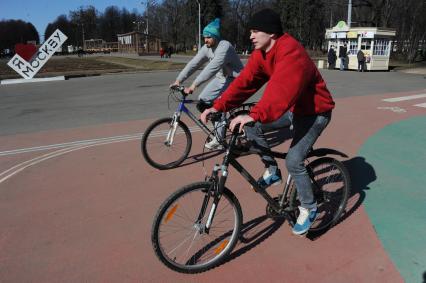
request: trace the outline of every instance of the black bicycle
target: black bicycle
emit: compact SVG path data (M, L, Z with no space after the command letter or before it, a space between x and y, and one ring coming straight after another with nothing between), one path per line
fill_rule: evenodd
M299 212L298 208L300 204L292 177L289 175L283 189L283 193L273 197L264 190L258 187L256 180L236 159L241 156L254 153L237 142L240 138L237 127L235 127L221 165L216 164L210 177L203 182L198 182L185 186L174 193L161 205L154 219L151 237L153 248L159 259L167 266L176 271L186 273L199 273L215 267L224 261L234 248L239 238L242 222L242 212L238 199L225 185L228 175L228 168L231 164L267 202L266 209L267 216L276 219L284 219L293 227ZM309 231L319 231L329 228L337 223L345 209L350 191L350 179L346 168L340 161L326 155L345 155L335 150L324 148L311 150L307 157L306 166L313 185L314 194L317 202L318 216ZM286 153L272 152L275 157L285 159Z
M197 131L200 129L208 135L206 142L208 142L214 137L219 139L215 127L211 130L198 119L186 106L186 104L197 104L197 107L200 111L212 105L204 104L197 100L188 100L183 86L175 86L170 89L169 99L172 98L179 103L178 107L172 117L162 118L153 122L146 130L143 135L141 141L141 149L144 159L153 167L162 170L174 168L178 166L188 157L192 144L192 138L191 131ZM190 129L181 119L182 113L184 113L198 126ZM235 111L241 111L245 109L248 111L255 103L245 103ZM226 114L225 121L233 116L233 112ZM216 117L217 121L221 117ZM225 142L226 140L220 141Z

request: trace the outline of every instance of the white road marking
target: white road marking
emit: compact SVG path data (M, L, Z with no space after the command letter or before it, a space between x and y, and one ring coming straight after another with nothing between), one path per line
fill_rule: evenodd
M402 101L411 100L415 99L424 98L426 97L426 93L424 94L420 94L407 96L399 97L384 99L381 101L390 102L398 102Z
M72 146L81 146L91 144L96 144L101 143L105 141L121 141L121 140L125 141L139 139L142 137L143 133L138 133L134 134L109 137L96 139L76 141L64 143L54 144L42 146L25 148L10 150L4 151L0 151L0 157L3 156L12 155L31 152L48 150L52 149L65 148ZM164 135L168 132L165 130L163 131L155 132L152 136L159 136ZM202 130L195 126L188 129L192 132L197 132Z
M404 109L399 107L377 107L377 109L384 110L391 110L392 112L399 113L403 113L408 112Z
M414 105L414 106L426 108L426 103L420 103L422 104L418 104Z
M140 139L143 133L139 133L137 134L127 135L110 137L97 139L77 141L73 142L43 146L19 149L0 152L0 156L4 156L29 152L40 151L52 149L60 149L55 151L42 155L20 163L0 173L0 184L29 167L33 166L49 159L63 155L71 152L96 146L139 139ZM152 134L155 136L165 136L168 131L159 131ZM197 132L202 130L198 127L193 127L189 128L191 132Z

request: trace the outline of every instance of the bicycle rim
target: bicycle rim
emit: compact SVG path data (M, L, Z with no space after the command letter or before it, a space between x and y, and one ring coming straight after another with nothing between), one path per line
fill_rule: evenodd
M203 232L209 214L212 206L213 198L211 197L204 216L202 218L200 223L195 222L198 218L206 193L211 183L204 182L202 183L196 183L185 187L173 194L160 208L153 225L152 240L154 249L160 260L173 270L186 273L195 273L207 270L221 263L232 250L237 241L242 219L241 213L241 209L233 194L224 192L223 196L220 200L212 223L210 228L209 233Z
M165 118L156 121L146 130L142 139L141 144L142 152L145 159L151 166L161 170L174 168L181 164L187 157L191 148L192 142L191 134L188 128L180 120L177 124L175 130L171 124L172 118Z
M310 229L310 231L319 231L330 227L336 224L345 210L350 190L350 184L349 175L344 165L339 161L333 158L325 157L324 158L320 158L308 164L308 170L314 175L313 186L314 195L317 202L317 217ZM293 195L291 198L295 206L299 205L300 203L296 195L297 193L295 189Z

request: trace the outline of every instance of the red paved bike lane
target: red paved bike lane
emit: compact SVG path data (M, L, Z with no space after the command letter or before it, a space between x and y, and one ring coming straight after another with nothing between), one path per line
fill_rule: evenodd
M318 282L403 282L402 278L384 250L362 205L365 190L371 180L360 173L369 171L368 160L355 154L365 140L385 125L413 116L426 114L425 108L414 107L410 101L397 103L407 112L386 108L390 105L380 99L408 94L387 95L338 99L332 122L318 142L317 146L333 148L346 153L349 157L345 162L355 178L353 193L348 204L348 212L341 223L324 234L313 239L293 236L287 223L277 227L270 219L264 219L265 203L261 197L252 192L242 177L231 171L227 186L233 190L239 199L243 210L246 227L243 236L245 240L236 246L230 261L210 271L196 275L179 274L168 269L155 257L150 241L151 224L157 209L164 199L179 187L204 178L201 163L191 158L184 166L173 170L159 171L148 166L141 157L136 133L142 132L151 121L140 121L69 130L61 130L28 135L0 137L0 151L105 137L130 135L127 140L114 139L103 140L107 144L83 143L42 151L0 156L0 266L0 278L5 282L209 282L220 280L226 282L305 282L314 280ZM243 163L256 176L261 174L262 166L257 156L244 157ZM195 132L192 156L201 153L203 134ZM209 173L217 157L205 161ZM277 148L287 149L288 142Z

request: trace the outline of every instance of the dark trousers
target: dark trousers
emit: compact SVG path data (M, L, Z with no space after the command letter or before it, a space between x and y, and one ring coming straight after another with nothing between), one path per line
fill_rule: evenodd
M364 72L365 66L365 62L363 59L362 61L358 61L358 71Z

